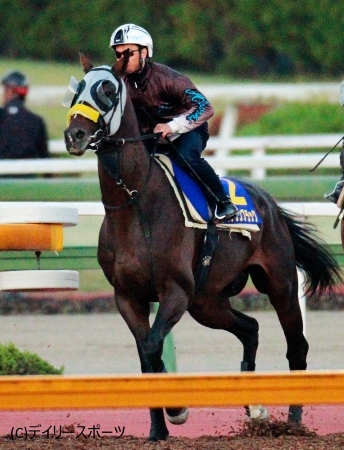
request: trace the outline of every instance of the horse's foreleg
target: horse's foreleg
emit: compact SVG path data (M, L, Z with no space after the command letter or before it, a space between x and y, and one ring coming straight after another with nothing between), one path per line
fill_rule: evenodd
M142 373L163 372L165 369L161 358L162 350L162 344L159 339L152 337L149 321L149 316L150 310L149 303L142 304L127 298L122 298L117 292L116 297L117 307L132 333L135 339L139 355ZM163 410L162 408L151 408L150 413L151 425L149 435L149 441L167 440L169 433L165 421ZM154 331L152 336L155 336Z
M159 348L158 353L160 356L160 360L158 373L167 372L164 363L161 358L164 340L167 335L171 330L174 325L178 322L186 310L187 302L184 295L180 295L177 299L173 300L169 297L169 301L161 301L157 314L151 330L151 337L162 336L162 342L158 342ZM166 414L169 422L175 425L184 424L188 418L188 409L184 407L177 407L175 408L166 408Z
M163 346L165 338L172 328L180 319L186 310L187 305L186 294L174 287L174 296L166 295L159 305L159 308L154 321L152 327L149 326L149 305L141 305L134 301L124 302L118 301L116 302L125 306L119 306L119 310L127 323L135 338L140 359L142 373L161 373L166 372L165 366L162 359ZM149 437L149 441L167 440L169 433L165 421L163 410L162 408L150 408L151 425ZM188 414L186 408L166 408L168 418L172 423L179 424L185 422Z

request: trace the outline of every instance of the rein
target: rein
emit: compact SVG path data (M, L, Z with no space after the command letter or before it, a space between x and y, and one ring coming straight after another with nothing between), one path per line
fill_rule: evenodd
M102 150L101 146L104 144L113 144L119 147L123 146L125 143L132 142L137 142L160 137L162 133L158 133L154 133L141 136L139 136L131 138L113 138L110 136L106 137L102 137L97 141L92 143L88 145L94 147L95 146L98 152L98 150ZM92 137L97 137L97 133L101 133L101 130L98 130Z
M151 174L152 162L156 154L157 140L161 135L161 133L154 133L131 138L122 138L102 137L92 145L96 146L97 150L95 152L102 160L107 172L115 181L117 186L127 192L130 198L128 202L119 206L113 206L107 205L102 201L105 209L112 211L116 211L132 204L135 202L138 206L138 196L143 194L149 181ZM137 190L130 190L123 181L120 166L120 155L119 151L126 143L137 142L155 138L155 143L152 154L151 152L148 172L146 178L142 192L139 194ZM114 151L113 148L109 148L109 145L114 145L117 147Z

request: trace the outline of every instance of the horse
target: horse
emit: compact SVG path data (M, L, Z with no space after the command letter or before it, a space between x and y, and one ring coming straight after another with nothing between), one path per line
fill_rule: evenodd
M308 294L320 295L325 291L331 291L341 279L340 269L326 244L311 223L283 208L263 189L246 179L238 179L248 192L262 220L259 230L253 232L249 238L238 232L218 231L216 246L203 281L197 289L195 275L205 239L205 230L185 226L185 220L175 193L165 173L154 157L153 145L146 145L146 136L141 135L132 102L126 90L119 61L112 66L94 66L87 57L81 53L81 62L85 75L80 84L74 80L68 114L68 126L64 132L66 148L70 155L83 156L88 148L95 150L98 158L98 174L105 215L100 229L97 258L106 278L113 287L117 307L135 339L142 373L166 373L162 356L164 339L187 311L199 323L210 328L228 331L238 338L244 348L240 371L254 371L258 344L258 321L231 306L230 297L240 293L250 277L258 291L267 295L276 312L285 335L287 346L287 358L290 370L306 370L308 343L303 333L303 321L299 303L297 268L303 271ZM174 408L150 408L149 441L167 440L169 434L164 413L171 423L185 423L189 410L181 405ZM289 405L288 420L298 425L302 424L302 405ZM158 302L158 310L151 326L149 321L150 302ZM247 413L257 412L257 405L245 405ZM262 417L268 417L265 407L258 406ZM147 137L156 143L158 137L153 134Z

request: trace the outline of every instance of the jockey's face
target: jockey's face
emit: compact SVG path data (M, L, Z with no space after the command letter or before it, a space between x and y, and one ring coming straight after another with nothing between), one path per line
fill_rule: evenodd
M135 44L122 44L114 47L115 56L117 60L122 59L124 51L129 50L129 55L130 55L126 71L127 74L133 73L137 71L143 67L144 63L142 65L140 62L141 57L144 61L147 56L147 49L143 48L140 53L139 47Z

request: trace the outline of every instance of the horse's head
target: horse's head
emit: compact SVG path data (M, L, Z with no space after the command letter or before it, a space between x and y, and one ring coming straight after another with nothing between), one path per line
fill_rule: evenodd
M83 155L87 148L96 148L96 143L101 137L108 136L115 134L120 125L126 101L126 90L124 82L117 76L115 67L105 66L94 67L88 59L83 55L81 55L81 63L84 69L85 75L80 83L72 76L63 104L69 108L67 119L68 128L64 132L66 148L70 154L79 156Z

